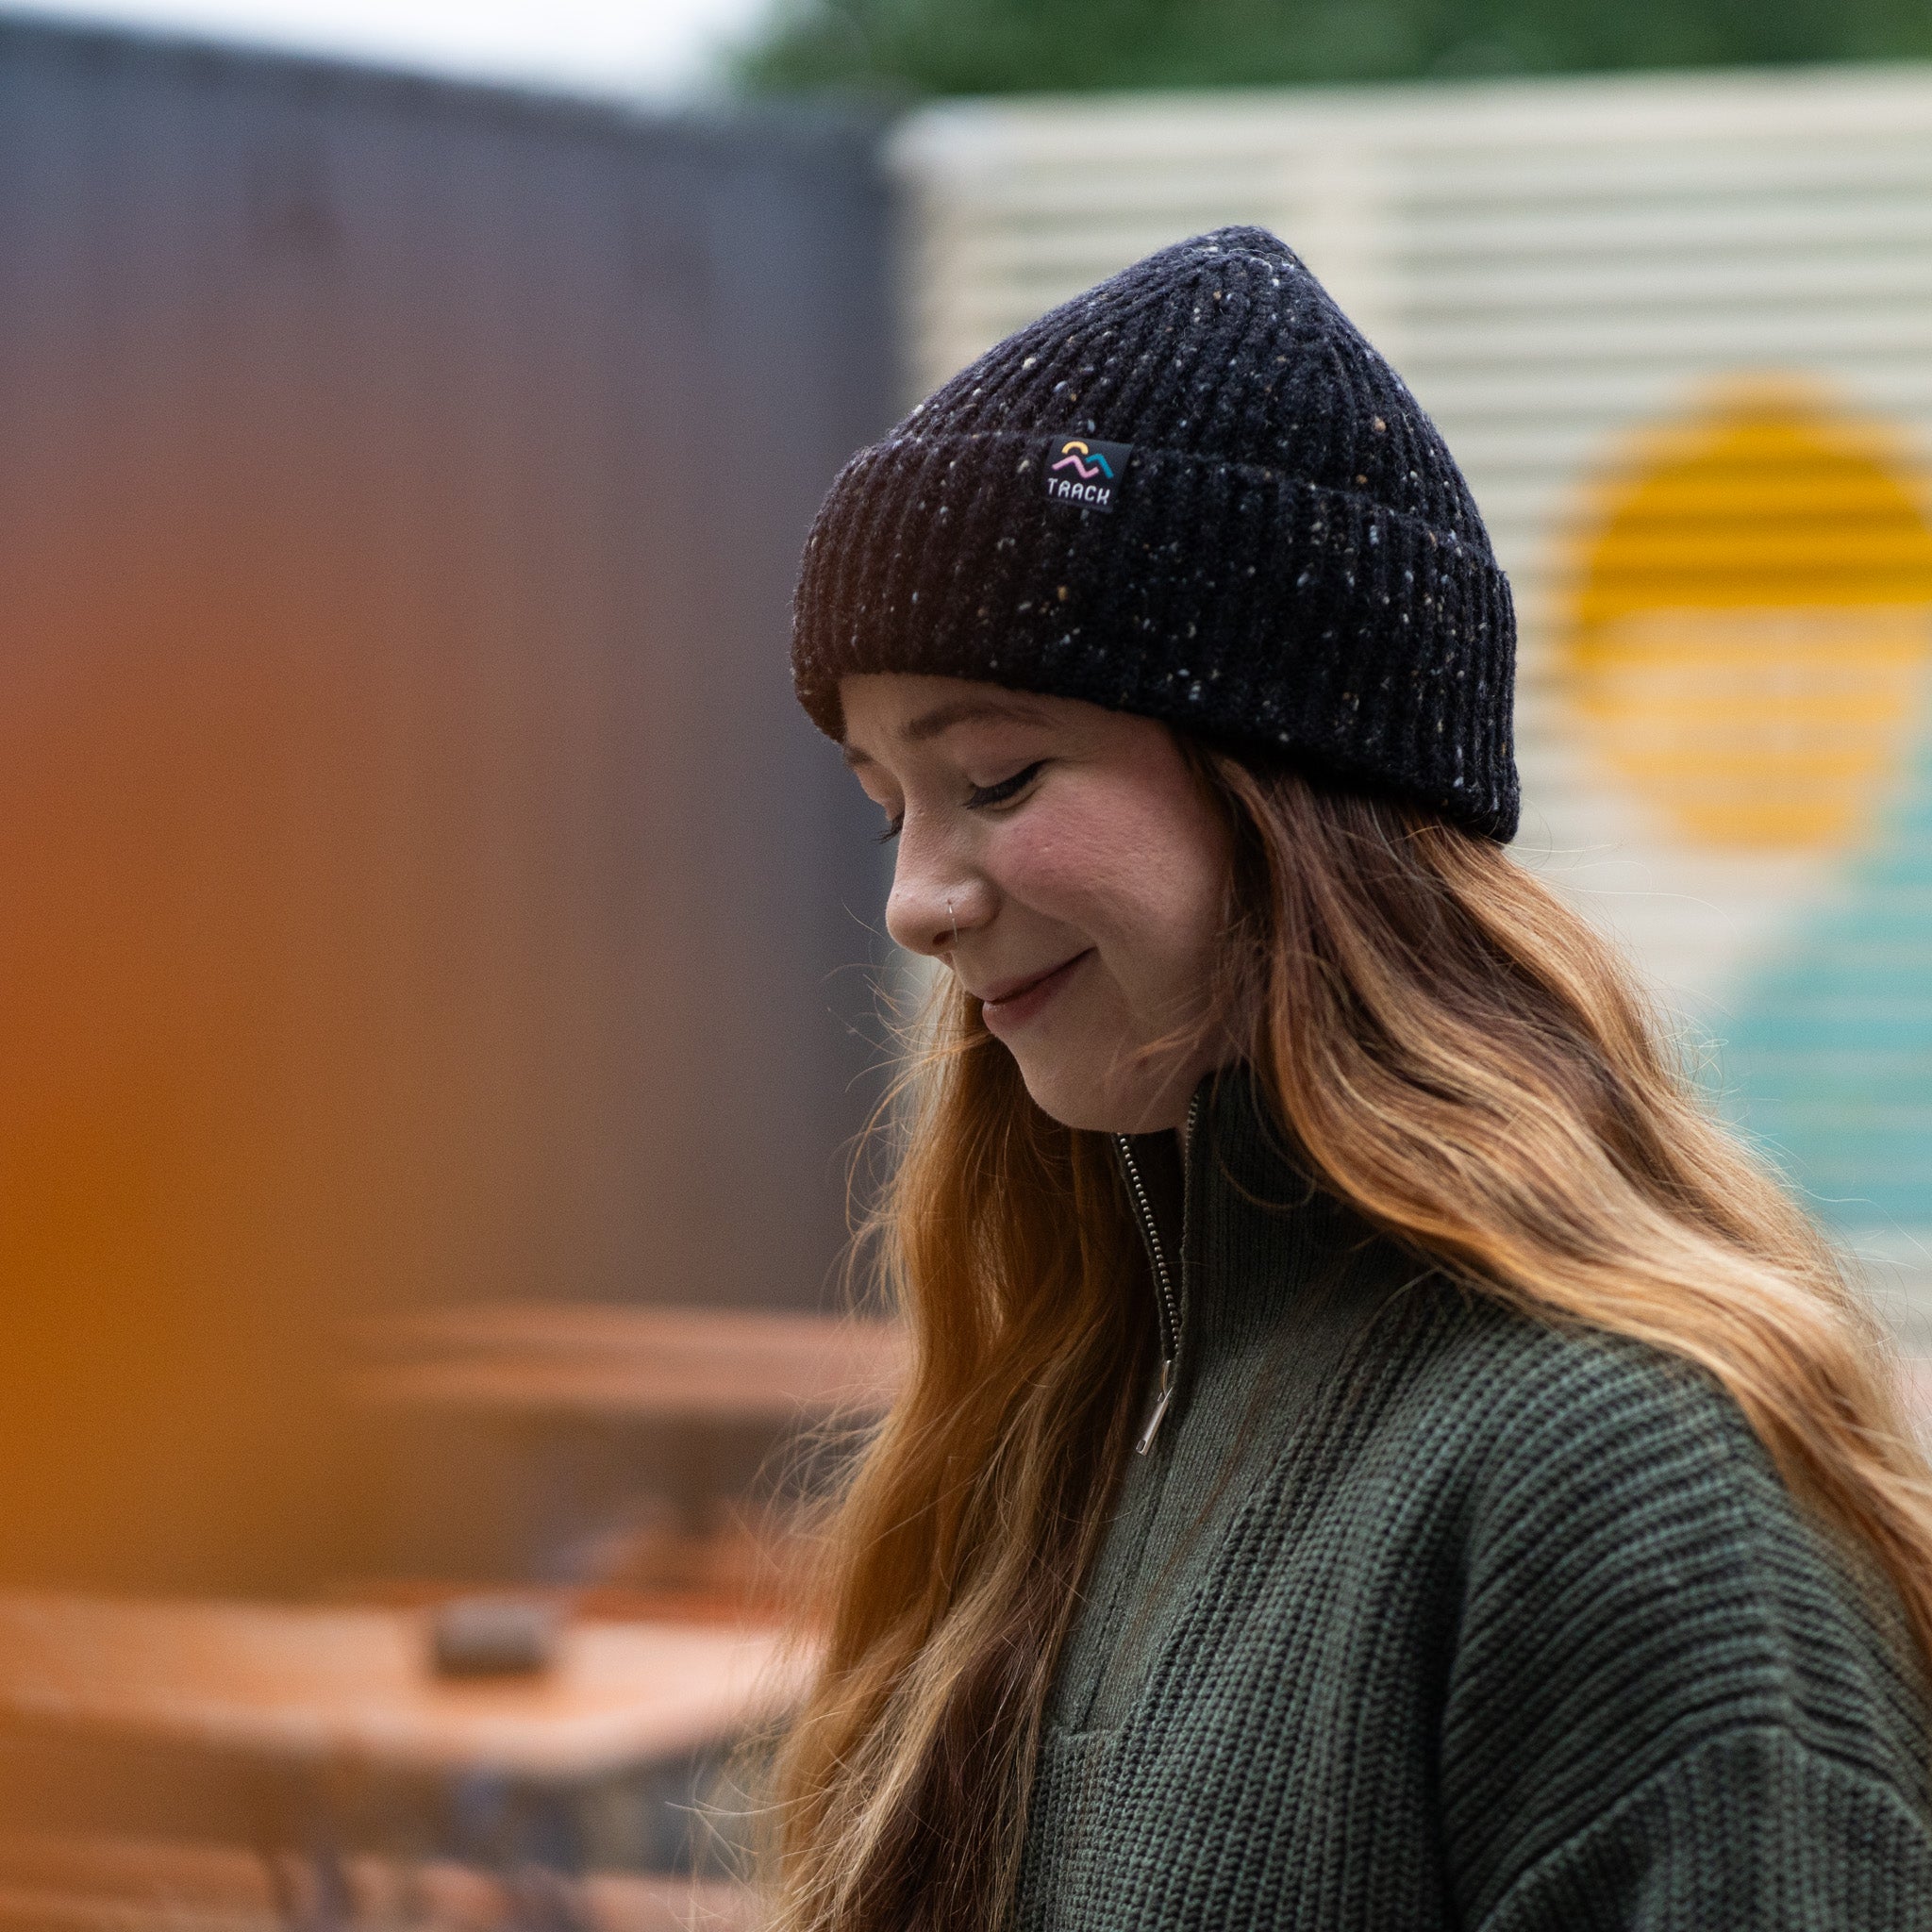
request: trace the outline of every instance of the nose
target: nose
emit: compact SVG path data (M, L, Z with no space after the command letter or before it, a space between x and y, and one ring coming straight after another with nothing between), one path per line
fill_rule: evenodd
M887 930L898 946L921 956L948 961L958 941L984 924L992 912L993 893L988 881L966 867L947 862L945 853L908 842L903 830L886 912Z

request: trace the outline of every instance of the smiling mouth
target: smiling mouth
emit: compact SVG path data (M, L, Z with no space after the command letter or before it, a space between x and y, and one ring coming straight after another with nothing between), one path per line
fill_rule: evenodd
M1091 953L1091 947L1041 974L1005 989L997 998L982 997L982 1014L990 1019L1029 1011L1056 990L1069 973Z

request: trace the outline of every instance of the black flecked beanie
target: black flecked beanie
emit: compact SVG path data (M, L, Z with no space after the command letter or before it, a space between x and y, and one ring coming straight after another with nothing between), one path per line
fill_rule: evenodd
M847 672L891 671L954 675L1088 701L1175 723L1228 746L1283 754L1329 777L1395 793L1498 841L1514 836L1520 807L1511 732L1515 630L1510 594L1464 478L1409 391L1285 244L1259 227L1226 227L1163 249L1044 316L981 356L841 472L813 524L795 595L792 670L799 699L823 731L842 738L838 681Z

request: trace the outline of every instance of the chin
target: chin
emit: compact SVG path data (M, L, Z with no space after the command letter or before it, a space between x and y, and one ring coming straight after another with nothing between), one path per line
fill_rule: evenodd
M1014 1056L1030 1097L1050 1118L1070 1128L1105 1133L1141 1132L1148 1113L1161 1096L1159 1083L1136 1083L1131 1087L1075 1074L1063 1068L1031 1065L1018 1055Z
M1078 1090L1067 1091L1050 1082L1043 1087L1028 1081L1027 1089L1036 1105L1052 1119L1070 1128L1100 1132L1119 1131L1113 1111L1107 1108L1101 1096Z

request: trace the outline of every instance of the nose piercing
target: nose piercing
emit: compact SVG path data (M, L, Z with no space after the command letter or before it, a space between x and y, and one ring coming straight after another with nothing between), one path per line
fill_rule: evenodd
M946 902L949 918L952 922L952 939L956 943L958 936L956 916L953 909L953 903L949 897Z

